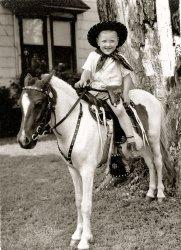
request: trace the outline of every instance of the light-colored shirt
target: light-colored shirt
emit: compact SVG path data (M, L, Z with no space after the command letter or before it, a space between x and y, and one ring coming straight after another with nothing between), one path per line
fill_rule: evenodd
M101 55L99 54L95 51L94 51L89 54L89 55L82 68L82 69L87 70L88 70L92 73L92 77L91 82L92 82L91 86L94 88L98 89L102 89L103 84L104 85L109 86L117 85L119 89L120 86L121 88L123 78L128 74L131 72L131 71L127 69L121 64L120 64L112 59L113 58L108 58L101 69L97 72L96 71L96 67L99 59Z

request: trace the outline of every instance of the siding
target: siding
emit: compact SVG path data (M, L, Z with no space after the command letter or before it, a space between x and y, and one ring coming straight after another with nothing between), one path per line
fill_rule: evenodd
M77 57L77 69L80 73L81 69L81 68L85 61L90 51L94 50L94 48L90 46L87 40L87 33L90 28L95 24L99 22L99 17L98 17L96 0L84 0L84 1L90 8L90 9L82 14L77 15L76 32L76 37Z
M16 52L14 44L15 44L14 34L13 21L13 17L11 13L11 12L4 8L0 5L0 86L9 85L11 80L13 80L16 76Z
M21 59L20 50L19 31L18 22L16 18L14 18L12 14L8 9L4 8L0 5L0 86L6 86L10 85L10 82L20 75L21 71ZM76 42L77 64L77 70L81 72L81 68L87 57L89 53L93 48L89 44L87 40L87 33L91 26L100 21L99 20L97 12L97 7L96 0L83 0L90 8L89 10L81 14L77 14L76 31Z

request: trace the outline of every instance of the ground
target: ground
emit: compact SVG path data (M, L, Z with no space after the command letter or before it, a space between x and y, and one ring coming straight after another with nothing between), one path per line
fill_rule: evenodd
M44 140L38 143L35 149L31 150L27 150L21 149L17 143L15 138L4 139L0 139L1 177L1 214L2 250L63 250L68 249L71 235L75 229L76 221L76 210L75 206L73 185L68 170L60 157L54 137L50 137L50 140ZM93 250L131 250L135 249L144 250L181 250L181 195L173 196L168 195L163 204L158 204L156 200L149 203L145 199L145 195L148 183L147 169L144 174L142 174L143 182L139 181L141 173L137 172L137 176L128 179L116 187L96 193L94 188L93 199L92 224L92 230L94 237L94 241L90 248ZM97 169L95 177L94 187L100 186L103 170Z

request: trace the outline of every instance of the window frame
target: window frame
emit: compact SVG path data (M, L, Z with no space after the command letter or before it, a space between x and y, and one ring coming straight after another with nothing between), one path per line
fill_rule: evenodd
M46 52L47 58L47 62L49 70L52 70L49 68L52 62L52 67L56 66L54 65L55 57L54 53L53 34L53 21L62 21L69 22L70 24L71 46L66 46L71 49L71 54L72 60L71 71L76 73L77 69L77 63L76 42L76 32L75 25L77 18L76 14L66 14L66 16L65 17L65 13L57 13L59 14L47 15L49 16L39 15L26 15L28 14L22 15L16 15L18 19L19 27L20 46L21 56L21 70L24 74L26 70L26 66L24 54L24 49L28 46L42 46ZM23 39L23 19L39 19L43 20L43 35L44 45L35 45L27 44L29 45L24 44ZM51 49L51 58L49 58L49 46ZM49 34L48 28L48 24L50 28L50 32ZM59 46L62 47L63 49L63 46ZM49 43L50 40L50 45Z
M45 16L33 15L29 16L29 15L27 16L18 16L19 25L20 35L20 40L21 58L21 66L22 72L23 74L26 70L25 65L26 65L24 55L24 49L27 47L42 47L46 52L47 64L49 68L48 46L48 42L47 23L47 18ZM44 43L43 45L25 44L23 40L23 19L41 19L43 22L43 39Z
M76 16L70 17L71 18L66 17L56 16L50 16L50 29L51 35L50 33L51 39L51 43L52 57L53 67L55 66L54 63L55 59L54 48L53 29L53 23L54 21L58 21L69 22L70 24L70 32L71 46L58 46L66 49L67 47L71 49L71 54L72 52L71 58L72 56L72 62L71 69L74 73L77 69L76 52L76 41L75 28Z

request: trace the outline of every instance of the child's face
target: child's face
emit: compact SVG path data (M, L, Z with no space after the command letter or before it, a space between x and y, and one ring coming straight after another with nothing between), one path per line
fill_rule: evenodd
M100 48L100 49L104 54L108 55L112 53L117 47L119 40L118 36L116 31L112 31L106 30L105 31L101 31L99 34L98 38L97 39L97 43Z

